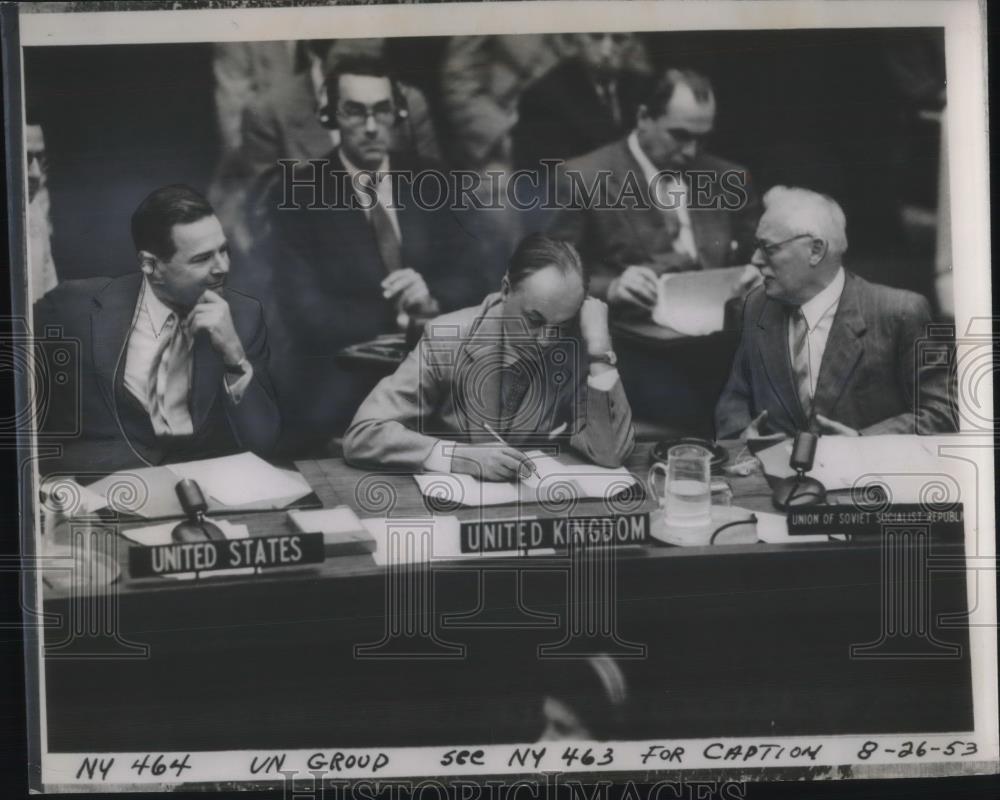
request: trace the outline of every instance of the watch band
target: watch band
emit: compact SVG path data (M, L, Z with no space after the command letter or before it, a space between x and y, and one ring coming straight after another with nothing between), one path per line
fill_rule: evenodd
M596 354L588 353L588 359L589 363L604 363L610 366L615 367L618 361L616 353L612 350L609 350L605 352Z

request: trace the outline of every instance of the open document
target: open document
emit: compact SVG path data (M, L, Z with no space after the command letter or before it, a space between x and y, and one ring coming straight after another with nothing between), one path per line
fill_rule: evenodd
M637 485L637 479L625 468L610 469L588 464L566 464L539 451L530 451L526 453L532 460L538 473L520 482L483 482L469 475L444 473L420 474L414 476L423 496L442 503L466 506L486 506L533 502L552 503L564 502L569 496L579 499L605 499L614 497Z
M91 512L106 510L150 519L184 516L174 488L181 479L191 479L198 483L208 503L209 512L270 510L284 508L311 494L311 486L295 471L276 467L252 453L247 452L230 456L117 472L85 487L85 510Z
M725 304L735 293L741 282L757 273L756 268L751 265L744 266L663 274L660 278L657 303L652 313L652 318L655 323L689 336L706 335L723 330Z

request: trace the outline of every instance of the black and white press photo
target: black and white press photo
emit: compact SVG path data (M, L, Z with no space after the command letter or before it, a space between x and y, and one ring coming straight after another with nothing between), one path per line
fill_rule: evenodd
M280 790L288 797L383 797L395 787L477 797L630 784L637 797L741 797L758 782L953 778L998 772L993 371L984 9L974 2L490 2L486 3L36 3L2 6L12 278L10 349L18 404L0 439L18 458L30 787L35 792Z

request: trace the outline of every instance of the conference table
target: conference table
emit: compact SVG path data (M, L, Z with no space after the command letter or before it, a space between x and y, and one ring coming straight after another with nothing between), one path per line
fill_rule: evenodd
M110 536L122 577L107 586L44 589L44 610L53 621L45 630L46 721L49 749L57 752L214 750L313 747L359 747L532 741L540 731L540 686L566 668L566 659L601 652L614 656L627 674L634 711L628 729L635 738L956 731L973 728L968 631L938 624L942 614L962 614L967 604L964 572L928 570L900 577L887 572L885 548L879 540L790 542L674 547L657 542L606 550L587 591L580 591L580 570L591 568L565 553L496 558L453 558L402 566L379 566L368 551L328 557L321 563L246 575L185 580L131 577L124 540ZM390 470L367 472L332 457L295 462L324 507L350 506L360 517L400 520L429 532L444 513L466 521L511 518L511 506L436 511L425 502L412 475ZM882 608L897 592L918 592L928 602L929 626L916 632L887 627ZM606 500L580 500L571 508L522 508L520 513L550 516L656 511L654 501L641 495L614 509ZM772 511L768 478L758 473L727 477L735 504L754 512ZM255 537L293 531L285 511L227 515ZM651 445L640 444L625 466L644 484L649 470ZM931 541L930 556L962 557L962 543ZM913 646L929 648L927 658L895 658ZM727 441L730 457L742 448Z

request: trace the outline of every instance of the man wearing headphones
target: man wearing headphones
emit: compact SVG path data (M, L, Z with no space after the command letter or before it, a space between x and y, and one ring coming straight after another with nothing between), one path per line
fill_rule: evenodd
M321 123L339 131L339 144L319 168L315 162L298 162L294 176L295 196L273 198L272 264L280 271L273 298L286 335L287 350L278 361L279 394L285 401L285 418L299 423L288 429L290 450L298 453L341 432L372 385L370 376L345 370L336 361L336 353L347 345L407 329L435 315L469 305L485 293L479 244L468 232L468 223L448 208L427 208L419 176L441 170L419 157L389 152L394 128L407 124L408 112L403 95L379 58L359 56L344 59L326 81L327 105L318 112ZM318 181L322 181L322 208L310 207Z

